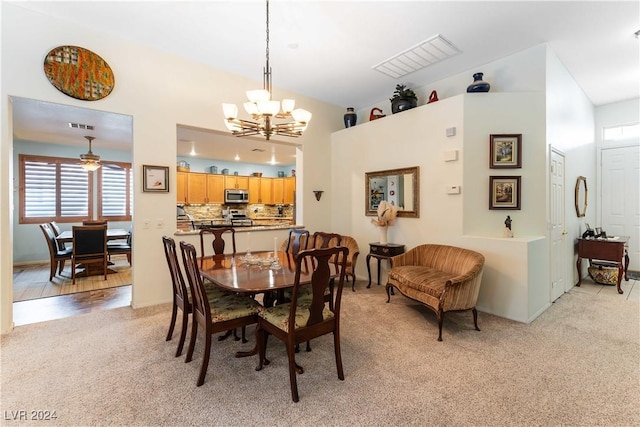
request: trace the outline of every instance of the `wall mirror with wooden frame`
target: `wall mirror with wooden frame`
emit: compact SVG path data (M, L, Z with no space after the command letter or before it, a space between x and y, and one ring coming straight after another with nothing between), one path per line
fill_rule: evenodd
M588 196L587 184L586 177L580 175L577 179L575 187L575 205L576 213L578 217L584 217L586 213Z
M368 216L376 216L378 205L384 200L398 207L397 217L419 217L419 167L415 167L369 172L365 172L365 214Z

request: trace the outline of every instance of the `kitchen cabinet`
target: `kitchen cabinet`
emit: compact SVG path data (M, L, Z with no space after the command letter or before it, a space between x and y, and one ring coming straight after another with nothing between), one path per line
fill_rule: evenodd
M207 174L207 203L217 203L224 204L224 191L225 185L224 180L224 176L220 175L211 174Z
M177 193L177 203L182 204L187 202L187 177L188 173L184 172L177 172L177 181L176 185Z
M249 203L273 204L273 178L252 177L248 177L249 199Z
M225 188L238 189L242 189L249 190L249 177L245 176L229 175L224 175L224 182Z
M201 173L187 173L187 193L186 202L190 204L202 204L207 202L207 174Z
M289 177L285 178L273 178L273 202L276 204L293 204L295 201L295 177Z

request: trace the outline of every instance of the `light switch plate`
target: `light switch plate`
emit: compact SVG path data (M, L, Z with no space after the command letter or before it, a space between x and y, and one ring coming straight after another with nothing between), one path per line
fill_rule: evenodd
M447 187L447 194L460 194L461 191L460 186L451 186Z
M443 154L443 159L445 162L452 161L456 161L458 158L458 150L450 150L448 151L444 151Z
M456 127L448 127L450 128L446 128L446 136L448 137L452 137L456 135Z

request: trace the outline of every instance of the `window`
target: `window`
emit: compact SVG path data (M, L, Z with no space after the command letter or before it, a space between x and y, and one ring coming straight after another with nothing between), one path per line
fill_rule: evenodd
M635 124L624 125L608 127L603 128L603 140L608 141L626 139L640 136L640 124L637 123Z
M94 174L86 172L75 159L27 155L19 155L20 186L19 197L19 223L39 223L52 221L63 222L80 222L85 219L93 219L94 201L97 200L98 208L98 217L107 219L127 221L131 220L133 192L131 168L129 163L104 162L97 175L97 190L94 186Z
M132 213L133 187L132 176L130 164L126 163L112 162L103 162L101 167L98 171L98 217L111 220L130 221Z

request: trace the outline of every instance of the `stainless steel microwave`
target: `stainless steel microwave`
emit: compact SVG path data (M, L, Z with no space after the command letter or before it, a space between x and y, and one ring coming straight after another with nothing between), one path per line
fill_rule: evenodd
M240 189L225 189L225 203L231 204L234 203L245 203L245 204L249 202L249 195L248 190Z

